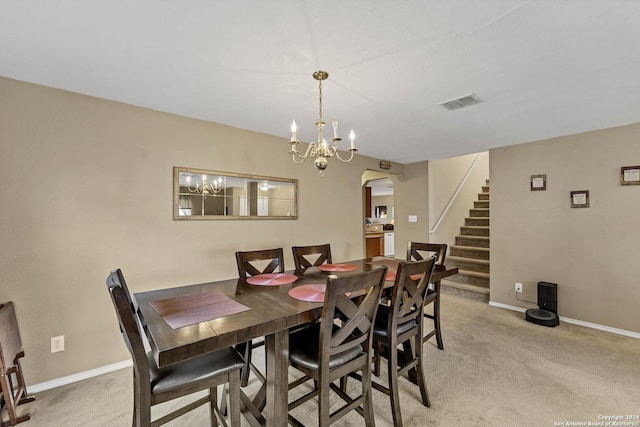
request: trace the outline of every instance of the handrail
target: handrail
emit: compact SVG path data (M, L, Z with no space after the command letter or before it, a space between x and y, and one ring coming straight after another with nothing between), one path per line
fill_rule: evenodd
M430 231L430 234L433 234L439 226L451 206L474 168L483 153L481 151L476 157L474 161L470 167L468 171L460 183L446 206L433 227Z

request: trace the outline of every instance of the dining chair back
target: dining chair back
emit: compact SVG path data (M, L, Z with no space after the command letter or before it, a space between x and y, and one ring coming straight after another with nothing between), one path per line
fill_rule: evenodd
M240 426L240 369L245 365L239 354L232 347L186 360L161 369L156 366L152 353L146 351L137 313L134 308L131 295L127 291L123 275L120 268L111 272L107 278L106 282L116 313L123 338L133 360L134 392L133 425L137 427L162 425L204 404L209 404L212 425L217 425L217 415L224 425L228 425L217 405L217 385L229 383L229 390L230 425ZM208 390L207 395L193 402L181 407L151 422L151 407L155 405L204 390Z
M274 248L274 249L243 251L239 251L235 252L239 279L243 281L252 276L277 272L278 273L284 273L285 269L283 248ZM266 379L264 375L252 362L252 350L264 345L264 338L257 341L250 340L236 345L235 348L242 356L245 361L245 365L242 370L241 377L241 383L242 387L248 386L250 372L254 372L260 382L265 383Z
M432 257L424 260L411 262L400 262L392 290L389 305L380 304L374 329L374 352L375 374L379 376L380 368L380 360L384 355L388 362L388 388L374 381L372 386L390 396L391 410L395 427L402 427L402 421L399 394L398 378L410 372L416 378L420 391L423 405L430 406L429 396L423 371L423 356L422 333L423 329L422 314L424 300L435 263L436 258ZM399 345L403 347L402 351L397 350Z
M387 270L386 265L372 270L338 277L331 274L327 279L324 301L320 322L290 334L290 364L305 375L289 385L290 390L313 378L314 389L290 404L289 422L294 425L303 425L290 413L294 408L314 397L318 396L318 426L328 426L352 410L357 410L364 418L366 426L374 426L374 419L371 395L371 347L374 322ZM360 394L356 398L351 397L333 382L351 373L362 371L361 380L362 386ZM345 403L342 407L330 414L329 401L330 390L334 391Z
M409 241L408 243L406 259L408 261L416 260L417 261L425 259L435 255L436 258L436 264L440 265L444 265L447 251L447 244L441 243L428 243Z
M15 406L35 400L34 396L28 394L20 361L25 355L23 349L13 302L8 302L0 305L0 383L1 395L3 402L0 412L0 420L4 419L3 415L6 408L8 416L8 423L12 426L16 424L30 419L29 413L19 415Z
M236 259L239 278L244 279L251 276L275 272L280 273L284 273L285 269L284 264L283 248L276 248L274 249L248 251L240 251L236 252Z
M424 317L433 321L433 327L424 333L423 342L426 342L434 336L436 337L436 342L437 346L440 350L444 349L441 329L440 314L440 306L441 284L440 280L432 282L425 297L425 306L433 305L432 312L424 312ZM429 256L436 256L436 265L435 269L443 268L446 257L447 248L447 244L412 242L408 242L407 257L407 261L416 260L421 260Z
M292 247L293 256L295 265L295 275L302 276L308 268L315 267L326 263L331 264L332 263L331 250L330 244L321 244L323 245L303 246L296 246Z

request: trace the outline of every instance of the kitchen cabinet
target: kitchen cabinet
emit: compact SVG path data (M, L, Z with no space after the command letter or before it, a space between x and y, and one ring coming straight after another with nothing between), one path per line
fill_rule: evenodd
M374 233L376 234L366 235L366 257L370 257L381 256L384 254L384 239L382 233Z

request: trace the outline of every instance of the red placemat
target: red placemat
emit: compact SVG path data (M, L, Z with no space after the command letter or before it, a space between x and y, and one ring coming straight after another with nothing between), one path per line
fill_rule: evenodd
M291 297L298 300L310 302L323 302L325 295L326 284L308 284L291 288L288 293Z
M269 273L252 276L247 278L246 282L253 285L264 286L276 286L288 284L295 282L297 280L297 276L289 274L277 273Z
M396 270L388 269L387 274L385 278L386 281L395 281L397 272ZM418 274L414 274L409 277L413 280L419 280L422 276Z
M354 265L350 264L323 264L319 266L318 265L318 269L322 271L329 272L341 272L352 271L357 270L358 267Z
M243 305L216 291L192 294L160 300L152 301L150 303L155 309L173 329L179 328L250 310L250 308Z
M306 284L293 288L288 292L291 297L298 300L309 302L323 302L325 297L326 284ZM350 293L344 294L348 296L351 294Z

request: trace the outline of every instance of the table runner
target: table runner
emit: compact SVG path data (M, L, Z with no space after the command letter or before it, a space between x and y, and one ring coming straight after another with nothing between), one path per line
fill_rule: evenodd
M174 330L183 327L250 310L251 309L231 299L222 293L214 291L200 293L192 294L160 300L150 301L150 304Z

